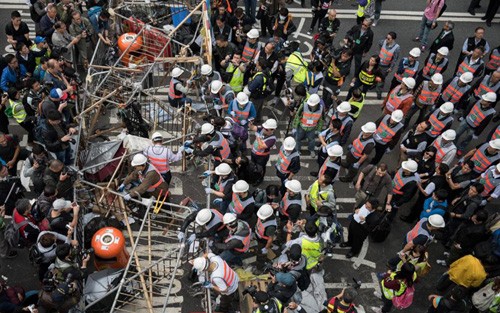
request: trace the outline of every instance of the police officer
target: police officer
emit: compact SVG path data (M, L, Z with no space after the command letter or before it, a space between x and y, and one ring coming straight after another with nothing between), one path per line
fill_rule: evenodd
M318 153L318 164L320 168L328 157L327 150L334 145L338 145L341 137L340 132L341 126L342 128L342 123L339 119L331 120L329 127L323 131L318 135L319 140L321 144L321 148ZM318 172L310 172L311 176L318 176Z
M495 166L490 166L481 176L479 180L484 186L484 190L480 195L484 198L480 205L486 205L487 203L499 198L500 194L500 163Z
M277 229L277 222L275 217L273 208L268 204L263 204L257 212L257 222L255 228L255 233L260 247L262 247L260 251L262 254L266 255L271 248L274 240Z
M364 163L374 148L375 146L375 142L373 138L373 134L375 133L377 128L375 123L371 122L368 122L361 127L361 132L358 136L353 142L350 146L348 152L347 152L345 161L341 163L342 167L346 168L346 172L345 176L338 178L343 182L349 182L353 179L361 165Z
M121 192L130 187L131 183L135 182L139 182L139 185L128 190L124 197L125 200L129 200L133 197L142 197L147 193L157 197L161 194L164 195L168 193L168 185L155 167L147 162L148 160L146 156L142 154L135 154L131 162L131 165L134 169L125 179L118 189Z
M406 115L404 123L407 128L413 115L419 110L419 114L416 122L418 123L424 120L424 118L428 113L429 109L434 107L442 91L443 77L440 73L435 73L431 78L431 80L424 80L420 86L416 89L415 94L415 103L411 107Z
M201 210L192 212L191 214L186 217L177 235L178 238L181 242L185 237L185 233L190 224L194 221L202 230L201 232L197 232L189 237L188 241L192 242L195 238L199 239L204 238L219 240L227 236L227 230L223 222L223 215L218 210L214 209L201 209Z
M188 89L189 82L185 86L184 83L179 77L185 72L181 68L175 67L172 71L171 75L172 77L169 84L169 89L168 96L170 105L177 108L184 106L187 103L191 104L192 100L186 96Z
M312 94L307 100L302 102L302 103L296 112L292 127L293 127L292 134L295 135L295 139L297 143L297 150L300 152L301 141L306 138L308 142L308 149L310 152L312 158L316 157L315 148L315 141L317 132L321 131L323 123L323 105L318 94Z
M404 126L401 122L403 118L403 112L400 110L394 110L390 115L388 114L381 118L377 122L378 126L373 136L375 143L375 155L370 163L371 164L378 164L384 155L384 154L388 153L396 146L399 141L401 134L403 130Z
M298 173L300 169L300 156L297 150L295 149L296 145L296 141L291 137L287 137L283 142L283 144L279 152L277 162L275 166L276 168L276 176L280 178L281 182L281 189L280 187L281 194L284 194L286 191L285 183Z
M201 83L201 91L202 95L209 95L209 90L213 81L220 81L222 80L221 75L218 71L214 71L211 65L207 64L203 64L201 67L202 82Z
M215 166L218 166L223 160L231 158L231 153L228 141L219 131L216 131L214 125L208 123L204 123L201 128L201 135L193 140L193 144L201 145L201 147L194 150L193 154L202 157L210 155L214 157L215 162ZM205 143L207 147L203 147Z
M473 74L469 72L465 72L459 77L454 77L447 85L444 89L441 95L440 99L438 103L440 104L446 102L451 102L457 110L462 108L461 103L465 96L465 95L469 90L471 88L470 84L473 79Z
M236 215L238 219L243 220L252 225L254 224L253 220L255 207L253 195L248 192L249 186L247 182L243 180L238 180L232 187L233 194L232 195L231 202L229 203L227 212L231 213Z
M209 275L209 280L204 281L203 286L205 288L213 290L221 296L217 312L233 312L232 303L236 301L239 282L239 276L221 257L209 252L205 258L205 256L196 258L193 263L193 267L200 275L207 271Z
M391 90L399 84L403 82L403 78L415 78L419 68L419 61L417 60L421 54L421 50L416 47L409 51L409 56L404 58L399 62L398 67L395 74L390 87Z
M446 47L440 47L436 53L431 52L423 68L419 73L416 80L416 85L419 86L424 81L429 81L433 75L438 73L443 74L446 70L448 66L449 62L447 57L450 50Z
M251 94L251 99L255 106L257 113L256 119L260 120L262 116L262 109L264 105L265 100L269 93L270 76L269 71L267 67L267 61L262 57L260 57L255 64L255 72L250 80L248 85L248 89Z
M214 172L209 173L217 175L217 180L213 186L213 188L207 187L205 189L206 193L215 195L216 199L214 200L214 204L219 204L220 212L225 213L233 197L232 187L236 183L237 179L236 175L233 172L231 167L226 163L221 163L216 167Z
M400 45L396 42L397 34L391 31L386 35L386 39L379 41L380 50L379 54L380 62L379 67L382 72L383 76L383 82L377 83L376 88L377 98L380 100L382 97L382 90L384 86L385 79L389 74L396 66L396 62L398 61L401 51Z
M222 250L220 257L231 265L242 265L241 255L245 253L249 250L251 237L252 234L251 229L247 222L237 219L236 214L230 213L226 213L223 218L224 225L229 229L229 236L221 243L214 243L214 247L219 250Z
M167 184L170 185L171 180L172 176L170 168L170 163L172 163L181 160L183 155L182 153L184 148L179 149L177 153L174 154L171 149L163 145L163 136L158 132L154 132L151 138L153 145L148 147L144 149L143 154L147 157L149 161L160 173Z
M498 69L490 74L484 76L484 78L478 82L474 91L471 95L474 102L478 100L485 94L489 92L493 92L498 94L500 91L500 66Z
M277 127L277 122L273 119L268 119L259 127L253 124L249 126L249 130L254 131L256 136L255 140L252 145L251 158L252 162L261 165L263 169L263 177L261 177L257 180L256 185L260 183L265 175L267 163L270 157L270 152L271 148L275 145L276 141L276 137L274 133Z

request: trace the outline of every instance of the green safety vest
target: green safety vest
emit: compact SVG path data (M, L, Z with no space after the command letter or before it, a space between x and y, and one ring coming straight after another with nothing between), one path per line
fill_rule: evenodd
M369 6L371 2L371 0L368 0L366 6L362 6L358 5L357 14L358 17L363 17L365 14L365 8Z
M317 209L316 199L317 201L320 196L321 198L321 200L326 200L328 196L328 191L319 191L319 182L316 180L313 184L310 191L309 195L310 199L310 205L317 211L318 207Z
M9 103L11 108L12 116L16 121L17 123L21 123L25 121L27 115L23 105L21 101L14 101L9 99Z
M298 83L303 83L306 79L308 63L304 60L302 55L300 52L296 51L289 56L285 66L286 69L292 70L294 74L293 76L293 80Z
M232 76L230 81L229 84L230 85L232 90L236 93L241 92L243 89L244 79L244 75L239 68L240 67L235 67L231 62L226 69L226 72L231 73L232 73Z
M264 92L266 90L267 86L267 79L263 72L259 71L260 72L255 73L251 80L254 80L257 76L261 74L263 77L263 84L261 88L260 89L261 92Z
M275 303L278 310L277 313L281 313L282 311L283 306L281 302L277 299L273 297L273 298L270 299L270 301L274 301L274 303ZM259 308L254 312L257 313L262 313L259 306Z
M319 258L321 257L322 245L320 241L311 241L303 237L302 240L302 253L306 258L307 261L306 270L310 270L316 266L319 262Z
M391 289L386 288L384 284L384 280L381 281L382 291L384 296L387 300L391 300L395 297L399 297L400 296L406 291L407 287L406 283L402 280L400 282L400 289L396 291ZM395 276L396 276L396 272L392 272L389 277L393 281ZM414 273L413 276L413 281L415 281L417 277L416 273Z
M364 92L362 95L362 99L360 102L352 100L352 99L348 101L350 104L350 105L355 107L358 109L356 113L353 114L349 114L354 118L358 118L359 115L364 105L365 96Z

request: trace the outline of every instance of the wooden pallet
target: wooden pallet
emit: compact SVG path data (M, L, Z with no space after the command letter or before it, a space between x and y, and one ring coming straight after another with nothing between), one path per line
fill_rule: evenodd
M253 302L252 298L248 293L243 297L243 292L247 287L254 286L257 288L257 291L266 291L268 283L270 283L270 279L265 280L257 279L256 280L246 281L240 281L238 290L239 294L240 304L240 313L253 313Z

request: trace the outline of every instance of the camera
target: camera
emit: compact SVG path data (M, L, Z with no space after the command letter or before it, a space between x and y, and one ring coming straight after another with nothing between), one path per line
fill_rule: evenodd
M266 262L264 265L264 272L268 272L273 276L275 276L278 271L279 273L279 270L270 263Z
M243 297L244 296L247 294L248 294L253 297L257 291L257 288L254 286L250 286L246 288L245 288L242 293Z
M81 255L84 260L88 255L93 254L95 250L92 248L88 248L90 249L85 249L80 252Z
M76 140L73 138L72 138L68 141L72 144L76 144Z

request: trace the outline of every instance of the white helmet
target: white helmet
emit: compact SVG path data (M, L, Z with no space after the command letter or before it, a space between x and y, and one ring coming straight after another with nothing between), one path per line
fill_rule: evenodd
M180 68L179 67L175 67L172 71L171 76L174 78L176 78L182 75L184 71Z
M163 138L162 134L158 132L156 132L152 134L151 140L154 141L161 141Z
M442 134L442 138L448 141L454 141L456 138L456 131L452 129L448 129Z
M209 75L212 73L212 66L211 66L208 64L203 64L201 67L201 74L204 75L208 76Z
M460 80L464 83L468 84L469 83L473 80L473 74L470 72L466 72L464 73L460 76Z
M295 193L300 193L301 191L302 190L300 181L296 180L289 180L285 183L285 187Z
M231 173L232 169L229 165L230 164L224 163L220 163L215 169L215 174L221 176L229 175Z
M289 151L294 149L296 145L296 142L294 138L292 137L288 137L284 139L283 145L285 150L289 150Z
M485 101L495 103L497 99L497 94L494 92L489 92L487 93L482 95L482 99Z
M249 189L249 184L244 180L238 180L232 187L232 191L235 193L240 193L247 192Z
M248 103L249 102L249 98L248 98L247 94L244 93L244 92L240 92L238 93L236 98L238 103L242 105L244 105Z
M445 227L445 223L444 219L441 215L437 214L432 214L428 219L430 225L437 228L443 228Z
M307 104L313 107L319 104L320 102L320 98L318 94L311 94L307 101Z
M214 125L213 125L210 123L204 123L201 128L201 134L204 135L212 133L214 130Z
M343 148L339 145L337 144L332 146L327 149L327 154L331 157L341 157L343 154Z
M277 127L277 123L275 119L267 119L262 125L263 128L268 129L276 129Z
M438 53L444 56L447 56L449 52L449 49L446 47L442 47L438 49L437 52Z
M197 213L195 221L198 225L202 226L208 223L212 217L212 213L209 208L208 210L207 208L201 210Z
M404 115L402 111L403 110L396 110L391 113L391 119L397 123L401 121L402 120Z
M344 101L337 107L337 111L341 113L346 113L351 111L351 106L349 102L345 101Z
M247 33L247 37L251 39L255 39L259 37L259 31L256 29L252 29Z
M435 84L439 85L443 84L443 78L442 74L438 73L435 73L431 78L432 82Z
M209 262L206 258L202 257L197 257L193 262L193 267L196 271L200 272L204 271L208 268Z
M401 166L402 166L403 169L409 171L413 173L417 171L418 167L418 166L417 162L411 159L410 159L406 161L403 161Z
M210 89L213 94L217 94L220 90L222 88L223 84L220 80L213 80L210 85Z
M376 129L377 128L375 123L371 122L368 122L362 126L361 129L364 133L375 133Z
M147 157L140 153L135 155L134 156L131 162L132 167L133 166L137 166L145 164L147 161Z
M416 47L412 49L411 49L409 53L409 55L415 57L415 58L419 58L421 54L421 50L417 47Z
M416 83L415 79L411 77L406 77L402 79L402 81L409 89L413 89L415 87Z
M499 150L500 150L500 138L492 140L489 141L489 146L494 149Z
M439 107L440 111L444 114L448 114L453 112L454 108L454 106L452 102L445 102Z
M226 213L223 217L223 222L225 225L230 224L236 221L237 219L237 218L236 214L232 213Z
M257 213L258 218L259 218L262 220L264 220L268 218L273 215L274 210L273 209L270 204L263 204L259 209Z

